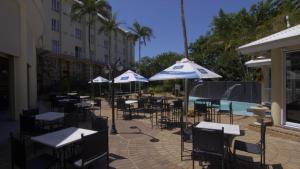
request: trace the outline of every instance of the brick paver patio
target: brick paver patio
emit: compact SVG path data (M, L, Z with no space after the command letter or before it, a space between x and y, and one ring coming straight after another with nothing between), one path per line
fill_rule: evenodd
M178 135L179 129L166 130L162 130L156 127L151 127L150 119L142 119L124 120L120 118L116 120L118 135L110 135L109 139L110 155L110 168L131 169L192 169L192 164L190 157L186 157L182 162L180 156L180 135ZM266 161L270 169L274 168L275 169L300 169L300 140L283 137L273 132L271 133L267 133L266 144L267 146ZM254 127L248 125L255 121L255 119L251 117L236 116L233 123L240 124L242 130L245 130L245 135L235 138L237 139L249 141L254 143L258 141L259 134ZM3 139L0 143L0 169L5 169L10 168L9 144L7 139ZM111 110L106 101L103 101L102 115L108 116L110 123ZM185 146L187 149L191 149L191 144L186 142ZM222 122L227 123L227 118L222 116ZM197 162L196 164L196 168L200 168ZM100 163L98 168L103 168ZM187 152L184 154L188 155L191 153ZM254 160L258 160L256 157Z

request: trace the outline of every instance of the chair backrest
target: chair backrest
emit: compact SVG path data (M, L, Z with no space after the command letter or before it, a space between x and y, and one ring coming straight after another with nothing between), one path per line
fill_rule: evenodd
M20 115L20 130L21 134L25 134L34 133L36 130L36 121L34 116L30 116Z
M211 101L211 105L216 106L220 106L220 100L218 99L212 99Z
M194 112L197 113L207 113L207 104L203 103L195 102L194 105Z
M125 109L126 107L125 103L125 99L121 98L118 98L117 101L117 109Z
M174 108L178 108L179 109L183 107L183 101L181 100L175 100L177 101L173 101L174 107Z
M76 107L73 102L67 102L64 106L64 112L67 113L72 113L76 112Z
M194 127L192 128L193 148L193 152L199 153L210 154L216 154L220 156L224 155L224 131L223 127L222 130L213 130L198 128Z
M10 133L11 152L11 164L13 169L13 166L17 166L19 168L26 169L26 150L25 141L23 140L17 139L19 138L14 137L12 133Z
M78 127L78 119L79 121L78 116L75 112L74 114L65 114L64 119L64 127Z
M33 109L23 110L22 112L24 116L33 116L39 114L39 110L40 109L37 108Z
M139 98L138 101L138 108L145 108L146 100L142 98Z
M108 119L104 117L93 117L92 122L92 130L100 131L105 130L109 129L108 128Z
M82 163L83 166L87 163L96 159L100 156L108 153L108 130L101 130L103 131L98 131L97 133L86 136L82 136L81 142L82 148L82 157L81 157L83 162Z

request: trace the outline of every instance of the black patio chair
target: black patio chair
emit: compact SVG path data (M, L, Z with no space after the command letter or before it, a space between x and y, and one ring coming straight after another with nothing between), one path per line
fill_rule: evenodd
M19 125L20 129L20 134L21 138L23 138L27 136L34 136L45 133L46 132L42 132L42 129L38 127L34 116L28 116L20 115L19 119L20 127Z
M173 124L174 125L176 126L181 125L181 120L180 122L181 115L183 112L183 101L181 99L177 99L179 100L173 101L172 114L171 120Z
M75 157L71 157L71 158L67 160L70 164L76 168L86 168L90 166L96 162L98 160L102 158L106 158L106 165L108 169L109 167L109 162L108 141L108 130L101 130L103 131L98 131L97 133L86 136L82 136L80 143L81 148L81 152L79 156Z
M160 116L160 127L161 129L166 128L168 128L170 124L170 104L166 102L165 103L164 101L163 106Z
M98 117L96 116L92 118L92 130L100 131L104 130L108 130L108 118L106 117Z
M78 115L76 114L65 114L64 119L64 123L63 128L73 127L77 127L79 126L79 122Z
M29 109L25 110L22 111L22 115L27 116L34 116L39 114L39 109L37 108L33 109Z
M228 114L228 116L229 114L230 124L233 124L233 113L232 102L230 102L229 105L229 110L227 110L219 109L217 116L217 119L219 119L218 122L221 122L221 117L219 117L223 114Z
M50 168L59 162L59 160L54 157L47 154L43 154L38 156L31 159L27 159L27 154L25 142L23 139L19 139L14 137L12 133L10 133L11 153L11 168L13 169L16 167L20 168L21 169L48 169Z
M124 111L126 108L125 99L121 98L117 98L117 102L116 106L117 112L116 110L117 118L119 117L119 111L122 112L123 117L124 115Z
M210 105L211 111L211 117L213 121L218 122L219 122L218 119L218 111L220 108L221 103L220 99L211 99Z
M146 104L147 100L143 98L139 98L138 101L137 108L133 108L132 111L135 112L138 116L140 113L144 113L144 116L146 116Z
M197 102L194 102L194 125L197 122L200 122L200 117L202 116L204 121L207 121L208 117L208 109L207 104L199 102L195 101ZM197 121L196 120L197 117Z
M195 160L208 161L213 161L215 162L209 164L216 164L218 160L219 161L221 162L221 167L217 167L224 169L225 165L225 152L224 133L224 129L220 130L214 130L204 129L193 127L192 130L193 141L192 142L192 155L191 153L193 164L193 169L194 167L194 162Z
M265 142L266 124L263 119L259 122L261 123L260 130L260 140L256 143L250 143L238 140L235 140L234 145L233 153L234 159L234 164L236 164L238 160L246 162L251 163L251 161L246 161L245 159L241 158L238 157L237 152L238 151L247 152L245 153L255 154L260 156L260 165L264 167L265 165L265 153L266 147Z
M75 103L72 102L68 102L64 104L64 111L65 113L72 114L76 112L77 110L76 105L75 107Z

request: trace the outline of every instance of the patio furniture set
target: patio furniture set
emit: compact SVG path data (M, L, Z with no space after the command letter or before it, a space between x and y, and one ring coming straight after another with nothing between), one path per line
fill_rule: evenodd
M27 169L38 169L55 167L56 168L67 168L68 166L72 166L76 168L85 168L90 166L97 162L100 159L105 158L107 167L108 167L108 157L109 153L108 146L108 123L107 118L95 116L92 108L96 107L96 102L86 100L90 97L82 97L70 92L67 96L52 97L56 99L52 101L51 108L52 110L59 109L59 110L63 109L63 112L54 112L54 111L42 113L40 114L38 109L24 110L20 117L20 136L14 136L14 134L10 133L11 143L11 164L13 169L15 167ZM85 121L87 119L91 121L91 127L87 128L83 128L79 127L79 121ZM28 145L33 145L31 153L35 157L28 159Z

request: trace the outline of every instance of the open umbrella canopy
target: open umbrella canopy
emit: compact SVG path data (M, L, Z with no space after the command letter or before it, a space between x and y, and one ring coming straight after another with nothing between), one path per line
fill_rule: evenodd
M208 79L219 78L223 77L219 75L197 64L192 61L188 60L187 58L183 58L181 61L177 61L175 64L160 72L153 76L149 79L150 81L163 80L182 79Z
M125 72L119 76L114 79L114 83L123 83L138 82L148 82L148 79L130 70L129 70Z
M93 83L103 83L108 82L110 81L100 76L96 77L94 80L93 78ZM87 82L90 83L91 83L91 81Z

